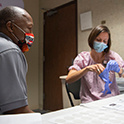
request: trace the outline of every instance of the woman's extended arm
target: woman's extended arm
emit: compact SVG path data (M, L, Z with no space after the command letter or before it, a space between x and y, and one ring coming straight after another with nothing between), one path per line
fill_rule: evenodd
M71 69L69 72L67 77L66 80L67 83L71 83L81 78L88 70L85 68L79 71L75 70L76 69Z
M101 64L94 64L96 65L91 65L84 68L78 71L75 69L74 68L70 70L66 79L67 84L68 83L72 83L77 80L81 78L83 76L89 71L93 71L97 73L99 75L102 71L103 73L104 68L105 69L103 65Z

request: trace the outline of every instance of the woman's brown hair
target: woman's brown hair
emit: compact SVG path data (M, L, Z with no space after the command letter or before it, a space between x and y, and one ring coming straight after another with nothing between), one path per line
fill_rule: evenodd
M107 46L108 44L108 48L105 49L104 52L107 53L109 52L111 45L111 40L110 29L109 31L108 27L101 25L99 25L93 29L90 34L88 39L88 43L91 49L94 49L93 45L94 43L94 41L98 35L102 32L107 32L109 36L108 42Z

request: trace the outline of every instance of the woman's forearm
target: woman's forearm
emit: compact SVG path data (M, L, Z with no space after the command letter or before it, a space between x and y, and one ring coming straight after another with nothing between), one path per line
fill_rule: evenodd
M88 70L87 68L83 68L83 69L78 71L74 69L70 70L70 72L69 72L67 77L66 80L67 83L72 83L79 79L85 74L89 71Z

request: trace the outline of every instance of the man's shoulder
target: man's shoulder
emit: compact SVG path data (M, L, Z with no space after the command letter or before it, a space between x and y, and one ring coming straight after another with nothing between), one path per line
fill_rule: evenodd
M20 51L19 47L14 43L10 40L3 37L0 37L0 53L8 50L15 50L13 49L18 50Z

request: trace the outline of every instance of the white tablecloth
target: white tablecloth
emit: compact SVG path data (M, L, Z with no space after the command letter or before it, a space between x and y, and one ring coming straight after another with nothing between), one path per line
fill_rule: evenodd
M124 124L124 94L113 97L107 98L108 99L99 100L85 104L81 104L80 106L70 107L72 108L65 109L58 111L57 111L42 115L42 124L119 124Z

